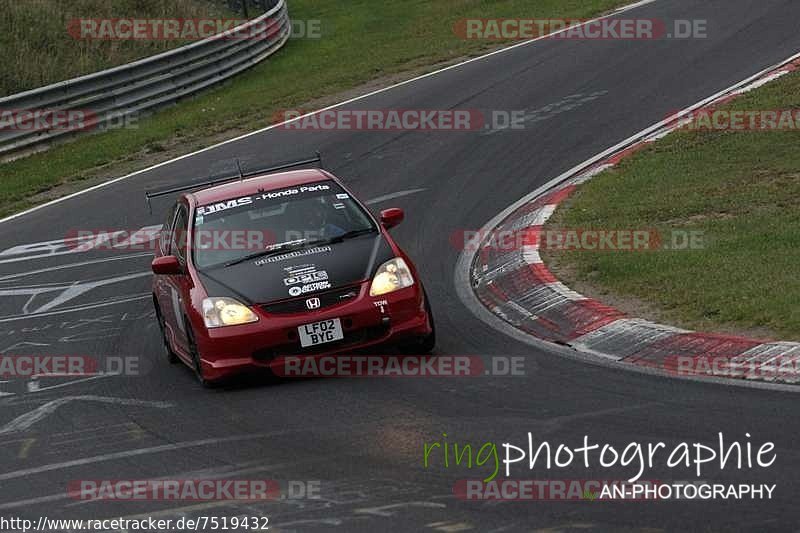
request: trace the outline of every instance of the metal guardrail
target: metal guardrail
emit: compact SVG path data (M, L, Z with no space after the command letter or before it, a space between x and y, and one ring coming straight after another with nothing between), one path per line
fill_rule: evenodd
M0 159L9 160L49 148L54 142L83 131L101 130L132 115L174 103L180 99L229 78L267 58L283 46L291 35L291 25L285 0L279 0L274 7L259 17L228 31L194 43L128 64L6 97L0 99L0 110L18 112L22 110L39 112L42 119L48 119L60 112L77 111L86 117L80 129L61 126L54 127L0 128Z

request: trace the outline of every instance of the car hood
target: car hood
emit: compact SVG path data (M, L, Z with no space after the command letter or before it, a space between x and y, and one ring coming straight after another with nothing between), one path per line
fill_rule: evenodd
M253 260L231 266L200 271L199 276L209 296L214 297L231 296L247 304L263 304L295 297L304 297L328 290L350 285L371 278L379 266L396 255L383 235L363 236L337 243L306 248Z

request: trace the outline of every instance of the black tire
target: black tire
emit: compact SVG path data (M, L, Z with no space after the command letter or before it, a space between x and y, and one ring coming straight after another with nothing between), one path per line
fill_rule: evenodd
M215 384L214 382L206 379L204 375L198 350L195 342L193 333L188 321L189 320L185 320L185 325L187 337L195 375L202 386L206 388L212 388Z
M430 334L421 338L418 342L418 347L421 354L429 354L434 351L436 344L436 331L434 319L427 295L423 290L425 301L425 308L428 315L431 328Z
M432 312L426 292L423 290L423 294L425 301L425 307L431 328L431 332L427 335L413 340L405 346L406 350L414 352L414 355L427 355L434 351L436 344L436 332L434 320Z
M154 304L156 316L161 333L164 350L166 359L169 364L177 364L179 360L178 356L174 353L170 347L167 339L165 323L159 306L154 296Z

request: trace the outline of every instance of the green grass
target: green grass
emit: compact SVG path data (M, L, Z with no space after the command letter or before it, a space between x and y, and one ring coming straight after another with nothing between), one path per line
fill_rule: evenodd
M800 340L800 147L800 131L731 132L681 131L671 135L582 186L575 197L558 209L551 222L554 227L649 228L704 231L706 244L702 250L635 253L587 252L546 252L545 257L556 264L561 277L600 298L607 297L651 309L643 314L692 328L780 337L785 340ZM724 108L743 110L800 109L800 74L794 73L736 100Z
M5 96L119 65L176 47L186 43L170 40L146 41L75 40L67 30L70 21L77 18L153 18L234 17L219 0L49 0L0 0L0 69L4 74L0 79L0 96Z
M224 86L179 104L140 121L138 129L125 129L85 137L47 152L1 166L0 215L20 210L42 201L41 196L32 196L66 183L75 184L90 177L110 177L149 162L194 149L246 129L250 130L268 125L277 110L301 107L311 101L342 92L373 80L480 52L499 43L459 39L453 32L453 23L464 17L587 17L623 4L626 0L387 0L378 3L373 0L289 0L290 15L296 19L318 19L322 21L323 39L292 39L282 51Z

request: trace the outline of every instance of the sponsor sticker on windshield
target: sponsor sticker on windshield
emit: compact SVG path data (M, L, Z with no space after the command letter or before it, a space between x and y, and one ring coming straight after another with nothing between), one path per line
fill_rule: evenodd
M196 213L197 216L202 216L217 213L231 209L253 204L253 200L252 196L247 196L241 198L220 202L197 208Z
M290 198L299 195L313 193L324 193L333 189L329 183L317 183L292 187L280 190L268 191L261 192L255 196L251 195L241 197L222 201L203 206L197 208L195 213L197 225L202 223L202 217L209 215L218 214L233 209L248 206L260 201L274 200L284 198ZM349 198L348 194L336 194L337 198Z
M328 185L323 183L324 184L311 185L307 185L276 191L272 191L264 192L256 198L263 200L266 200L293 196L304 193L329 191L332 188Z

